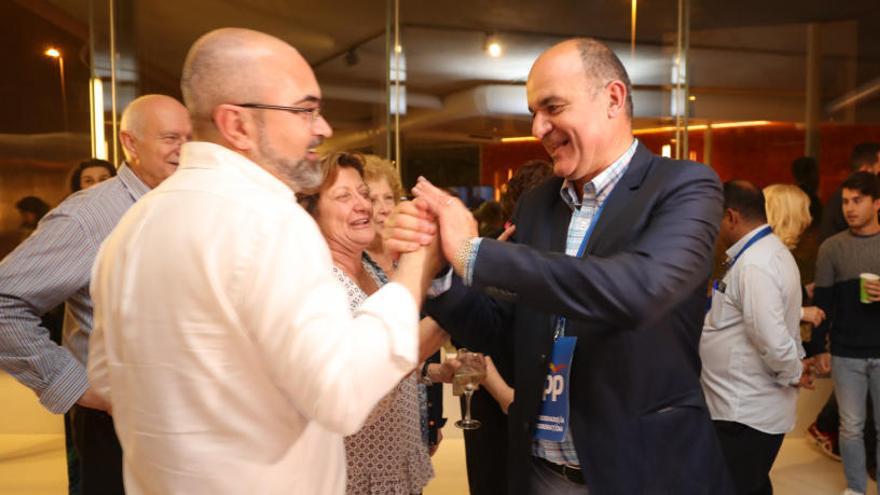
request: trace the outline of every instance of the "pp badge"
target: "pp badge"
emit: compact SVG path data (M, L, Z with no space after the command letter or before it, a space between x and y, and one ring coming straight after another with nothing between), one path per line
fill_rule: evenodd
M559 442L563 440L569 427L569 384L571 364L577 337L560 337L554 343L543 392L541 409L536 426L535 439Z

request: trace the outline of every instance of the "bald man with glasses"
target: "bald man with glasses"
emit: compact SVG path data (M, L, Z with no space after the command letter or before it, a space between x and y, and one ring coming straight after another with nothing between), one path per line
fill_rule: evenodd
M123 448L126 491L131 494L342 494L345 489L345 460L342 437L358 431L375 405L414 369L419 358L418 309L436 266L436 255L422 251L403 256L391 282L369 297L353 316L349 310L345 293L332 274L330 253L313 219L296 203L296 195L314 189L324 181L315 149L333 131L320 113L321 92L310 66L293 47L274 37L245 29L221 29L204 35L192 46L183 68L182 91L193 122L195 141L184 145L179 172L128 214L105 244L97 262L92 290L97 305L89 374L101 395L112 403L116 428Z

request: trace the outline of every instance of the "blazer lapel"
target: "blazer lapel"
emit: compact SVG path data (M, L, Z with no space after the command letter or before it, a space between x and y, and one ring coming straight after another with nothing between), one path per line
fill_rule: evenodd
M568 229L572 214L571 210L559 195L558 189L557 194L551 210L551 215L547 223L550 230L549 237L551 239L550 250L554 252L564 253L566 249L566 245Z
M585 250L586 253L593 253L596 245L604 235L608 234L611 227L622 221L618 218L631 202L638 189L644 181L654 156L640 141L624 175L616 185L606 200L606 204L589 240Z

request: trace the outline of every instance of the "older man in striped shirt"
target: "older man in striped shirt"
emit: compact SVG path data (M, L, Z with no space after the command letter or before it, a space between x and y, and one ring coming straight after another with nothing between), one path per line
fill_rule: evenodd
M126 159L117 176L94 187L71 196L46 215L35 232L0 263L0 367L37 394L42 405L55 414L72 411L75 446L81 460L81 493L123 493L121 470L121 451L108 413L109 404L89 387L86 371L88 341L93 322L93 307L89 292L91 269L101 243L132 204L174 172L177 167L181 145L190 139L191 125L187 111L176 99L162 95L145 95L131 102L122 115L120 137ZM47 329L41 326L40 316L62 302L66 302L63 347L52 343Z

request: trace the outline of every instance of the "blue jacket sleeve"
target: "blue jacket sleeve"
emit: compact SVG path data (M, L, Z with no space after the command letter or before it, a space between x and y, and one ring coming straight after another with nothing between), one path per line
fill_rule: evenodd
M605 257L588 255L581 259L556 253L545 253L527 246L502 243L487 239L480 246L474 271L474 285L480 287L496 287L519 294L522 302L546 313L563 315L570 319L608 323L615 327L636 328L665 315L707 280L711 264L715 240L719 227L723 204L720 183L709 167L689 166L677 175L645 208L650 208L647 219L636 236L614 255Z

